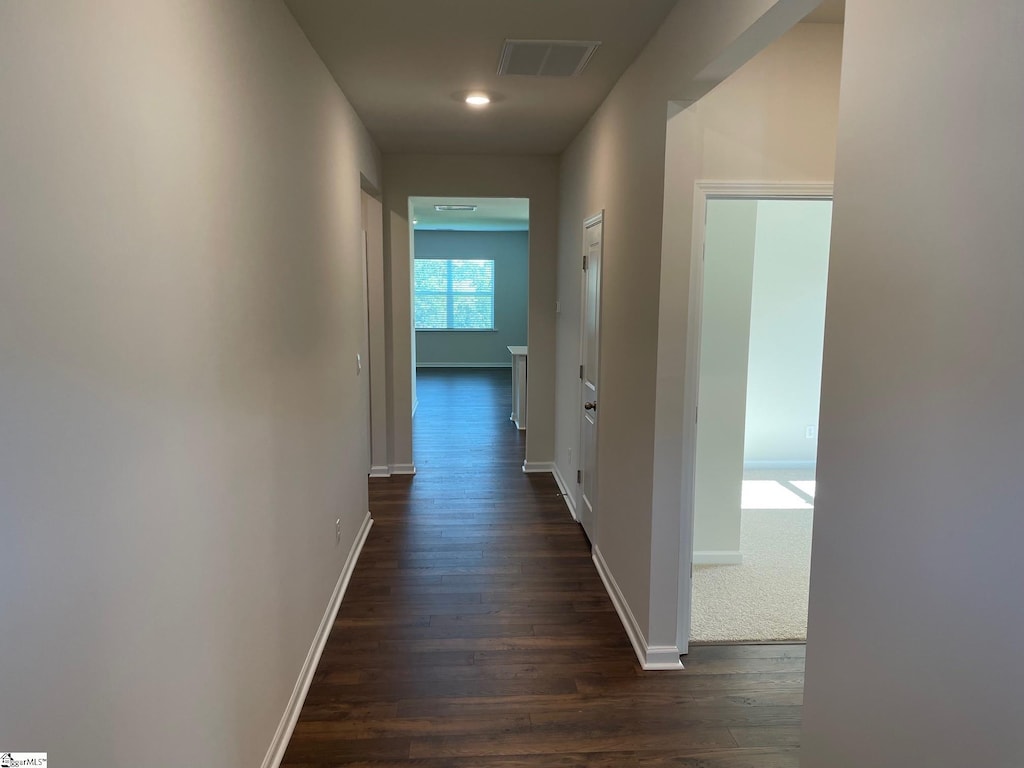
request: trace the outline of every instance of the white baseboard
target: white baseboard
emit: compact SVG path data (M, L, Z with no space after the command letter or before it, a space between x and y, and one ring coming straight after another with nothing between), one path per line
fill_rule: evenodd
M642 630L631 611L598 547L593 547L593 560L601 579L621 621L643 670L683 669L679 649L675 646L649 646Z
M578 522L579 520L576 509L576 503L573 495L570 493L568 485L562 476L556 463L552 472L555 480L562 494L564 500L569 510L572 519Z
M262 768L279 768L293 732L341 603L356 564L373 522L371 515L368 511L345 562L340 576L302 668L283 716L275 733L269 749L262 763Z
M570 494L557 466L554 462L524 462L522 470L526 474L537 473L548 473L552 475L559 489L573 520L578 522L578 518L576 512L576 505L573 498Z
M395 475L416 475L416 469L415 464L396 464L390 466L390 474Z
M737 550L731 550L727 551L694 551L692 561L694 565L741 565L743 560L742 553Z
M369 476L372 477L377 477L386 478L391 476L391 470L387 465L379 466L374 465L370 467Z
M551 462L532 462L524 461L522 468L523 472L528 474L533 473L553 473L555 465Z
M799 460L801 461L745 461L743 466L745 470L787 470L791 469L804 470L814 470L817 462L812 460L808 461Z
M437 362L423 363L418 362L415 367L420 368L476 368L499 369L503 368L508 369L512 367L511 362L488 362L484 363L472 362L444 363Z

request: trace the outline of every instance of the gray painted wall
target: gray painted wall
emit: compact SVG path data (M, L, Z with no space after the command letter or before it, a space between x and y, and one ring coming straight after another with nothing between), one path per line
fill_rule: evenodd
M0 746L48 751L56 764L179 766L183 747L205 765L260 766L264 758L367 510L365 378L357 377L355 359L364 342L360 175L379 187L379 157L366 131L282 2L50 0L0 3L0 317L0 617Z
M1022 265L1024 168L1020 126L1024 123L1024 11L1019 0L990 0L981 7L955 0L859 0L847 3L832 241L825 334L801 765L805 768L1020 766L1024 752L1024 702L1019 655L1024 642L1024 573L1022 569L1024 474L1024 269Z
M511 360L507 345L527 345L528 314L529 232L417 231L414 238L415 259L493 259L495 263L495 331L416 331L417 365L510 365Z

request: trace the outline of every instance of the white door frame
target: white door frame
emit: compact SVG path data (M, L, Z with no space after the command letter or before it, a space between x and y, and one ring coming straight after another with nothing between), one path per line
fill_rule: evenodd
M367 337L368 345L363 367L370 393L369 401L370 415L370 474L375 477L390 477L388 456L389 450L389 431L386 402L389 385L385 370L387 355L385 340L385 303L383 237L383 205L370 186L364 183L361 190L362 202L362 228L365 233L366 255L364 262L367 302Z
M587 275L581 264L580 299L580 326L578 359L581 373L577 389L578 399L576 410L580 420L578 432L577 453L578 478L582 477L583 461L584 427L582 413L584 380L582 374L585 358L585 336L587 304ZM600 223L602 227L601 240L601 254L595 299L597 303L597 369L594 373L593 380L598 383L597 389L600 394L600 370L601 300L604 253L604 217L604 208L584 220L581 231L581 262L588 254L587 231L591 226ZM593 482L595 492L592 500L595 532L597 528L597 494L598 481L596 470L599 451L597 431L595 429L594 450L594 459L595 475ZM583 485L579 479L576 485L576 499L575 510L571 510L576 521L582 524L581 517L583 510ZM592 547L596 547L597 541L591 541Z
M708 199L773 199L810 200L833 199L833 182L774 182L697 180L694 187L694 196L684 388L684 406L685 422L681 426L683 438L682 453L682 474L684 485L680 531L680 573L677 642L681 654L687 654L691 627L694 524L694 496L696 473L696 425L698 397L704 267L705 229Z
M370 354L370 299L368 233L365 224L361 232L362 254L363 316L363 335L361 343L361 350L357 357L357 374L363 377L361 387L365 394L366 418L366 444L365 449L367 475L373 475L373 449L372 396Z

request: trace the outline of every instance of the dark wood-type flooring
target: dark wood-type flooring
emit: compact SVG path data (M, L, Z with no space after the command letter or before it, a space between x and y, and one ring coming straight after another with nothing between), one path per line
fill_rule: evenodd
M802 699L804 651L802 645L714 646L692 648L682 671L643 672L593 565L586 539L568 513L551 476L522 474L524 438L508 420L511 396L509 371L420 371L413 442L418 475L370 481L370 505L375 522L352 578L284 760L285 766L399 766L475 768L546 766L737 768L795 768Z

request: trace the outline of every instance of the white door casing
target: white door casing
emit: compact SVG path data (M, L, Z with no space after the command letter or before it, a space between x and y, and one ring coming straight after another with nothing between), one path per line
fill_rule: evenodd
M580 491L579 520L592 544L596 542L597 512L597 450L600 314L600 297L603 242L603 211L584 222L582 299L580 391L580 472L578 476Z
M717 198L744 199L832 199L834 185L830 182L755 182L699 180L694 185L694 194L684 391L684 422L680 426L683 436L683 460L681 470L683 485L680 536L679 610L677 616L677 646L682 656L688 652L691 631L695 508L696 428L698 412L704 281L704 256L708 199Z

